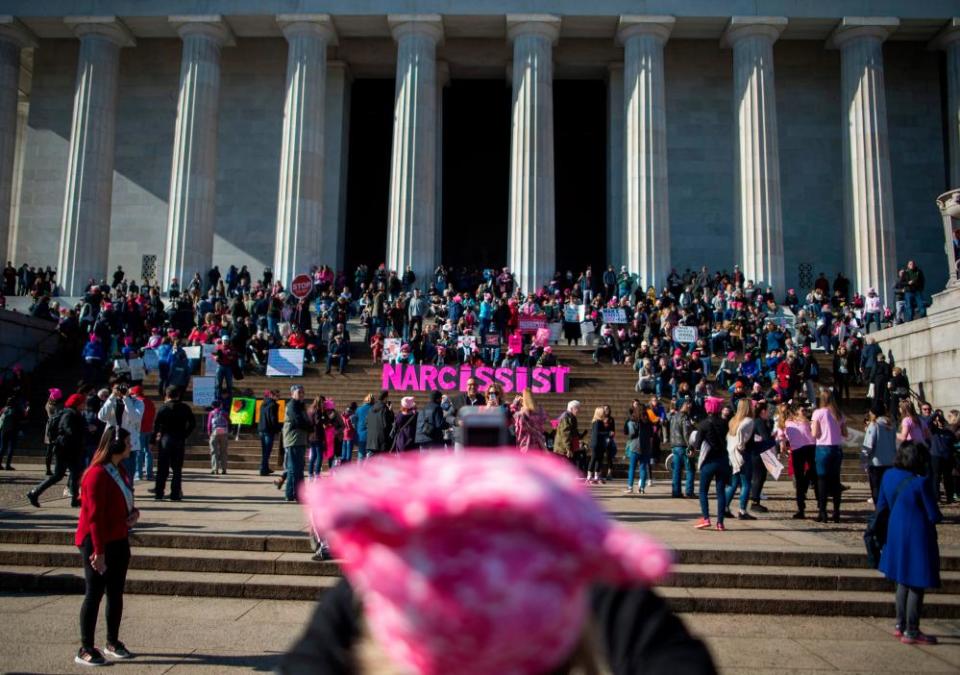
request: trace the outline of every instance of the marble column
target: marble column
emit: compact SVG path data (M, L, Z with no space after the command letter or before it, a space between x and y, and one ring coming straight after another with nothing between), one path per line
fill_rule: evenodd
M350 71L343 61L329 61L327 65L327 78L325 94L324 175L323 210L320 247L324 262L337 270L341 270L344 262L345 236L345 215L348 162L350 104Z
M735 262L740 264L745 278L764 286L772 286L777 294L784 292L785 276L776 101L774 75L773 45L787 25L785 17L750 17L732 17L723 39L724 44L734 49L734 105L737 124L735 218Z
M622 63L613 63L608 65L608 109L607 144L607 264L613 265L618 272L620 265L625 264L624 213L624 67ZM602 270L598 276L602 277Z
M8 254L8 245L14 177L15 158L18 133L18 110L20 67L20 53L22 49L37 46L33 34L21 23L12 16L0 16L0 264L5 265L7 260L13 257L12 248Z
M65 194L57 268L57 280L64 296L82 296L92 278L98 281L106 277L108 260L113 180L117 91L120 48L136 43L127 28L114 17L73 17L65 19L80 40L77 74L76 78Z
M436 47L443 37L442 21L440 15L390 15L388 19L394 38L398 44L387 242L387 267L402 276L408 266L412 268L420 285L426 283L436 264L437 114L437 78Z
M900 24L897 18L845 18L830 39L830 44L841 50L841 101L843 133L845 235L845 249L853 290L863 293L870 287L876 287L887 306L893 306L893 287L896 281L897 259L884 79L883 42Z
M217 171L221 46L233 44L232 33L219 16L170 17L183 42L178 103L170 186L167 233L162 284L167 285L175 276L184 288L197 271L204 278L212 265L215 222L215 194Z
M327 45L337 42L335 31L329 15L280 15L277 19L288 42L288 53L279 181L275 252L273 268L276 279L286 285L298 274L308 272L311 265L327 264L336 265L336 250L323 250L325 166L324 153L325 118L325 93L327 70Z
M624 263L630 272L637 275L638 287L645 289L651 286L662 288L669 274L671 256L668 187L665 95L663 49L676 20L669 16L622 16L620 20L617 37L624 46L624 224Z
M437 93L436 116L436 183L435 224L435 264L442 262L443 203L443 92L450 82L450 75L449 64L445 61L439 61L437 65Z
M932 46L944 50L946 54L947 104L947 112L946 116L948 141L950 188L960 188L960 18L953 18L937 37Z
M553 113L553 72L552 49L559 36L561 19L551 15L507 15L508 35L513 44L511 156L510 183L508 260L510 268L523 292L532 292L550 280L556 270Z

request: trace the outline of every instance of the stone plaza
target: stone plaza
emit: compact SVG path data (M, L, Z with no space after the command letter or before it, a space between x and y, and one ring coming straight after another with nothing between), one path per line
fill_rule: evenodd
M561 269L624 264L644 286L661 283L671 268L741 266L746 277L776 288L809 288L816 273L845 271L858 291L873 285L890 295L898 266L913 258L929 272L930 287L942 288L942 228L931 198L960 183L960 20L950 0L864 2L770 0L761 6L734 0L636 3L618 0L372 2L267 0L158 1L4 0L0 5L0 243L14 264L55 265L64 294L73 295L122 264L129 277L184 281L212 266L247 265L256 276L268 265L282 282L320 262L349 271L360 262L428 276L436 264L509 265L525 290L538 285Z

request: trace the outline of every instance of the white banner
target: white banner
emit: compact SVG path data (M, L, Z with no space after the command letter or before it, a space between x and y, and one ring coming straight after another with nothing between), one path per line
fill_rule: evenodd
M128 361L130 377L131 381L138 382L142 382L145 377L144 361L139 358L135 358Z
M199 361L201 358L201 346L188 346L183 348L186 355L188 359L193 360Z
M673 329L673 341L686 344L695 344L698 338L698 328L691 326L678 326Z
M303 367L304 353L302 349L271 349L268 353L268 358L266 374L269 377L298 377L303 375Z
M216 377L203 377L195 376L191 378L193 391L193 404L200 406L210 406L215 399Z
M204 344L201 346L204 369L204 375L211 376L216 374L218 364L213 356L217 346L216 344Z

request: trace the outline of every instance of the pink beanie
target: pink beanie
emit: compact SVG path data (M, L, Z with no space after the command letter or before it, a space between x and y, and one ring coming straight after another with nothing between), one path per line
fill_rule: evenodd
M304 485L302 493L315 528L326 535L348 579L360 596L372 635L395 664L422 675L512 673L520 675L548 672L569 655L581 636L588 612L587 590L595 582L623 585L652 584L669 570L669 554L652 539L610 521L567 462L547 455L475 450L458 454L400 455L365 464L359 474L353 465L341 469L336 478Z
M324 410L335 410L335 405L336 407L335 401L332 399L326 399L324 402L323 406Z
M721 411L724 404L724 399L717 397L708 397L705 401L705 409L708 414L717 414Z

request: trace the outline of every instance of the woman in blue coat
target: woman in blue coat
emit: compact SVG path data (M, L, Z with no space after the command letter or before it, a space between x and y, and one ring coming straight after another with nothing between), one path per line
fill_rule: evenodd
M889 469L883 477L877 507L877 512L889 507L890 513L887 537L880 560L879 569L886 577L896 582L896 607L897 621L894 635L905 644L936 644L936 638L920 633L919 623L925 589L940 587L940 558L935 525L943 518L926 476L928 451L924 445L906 442L898 449L893 468Z

